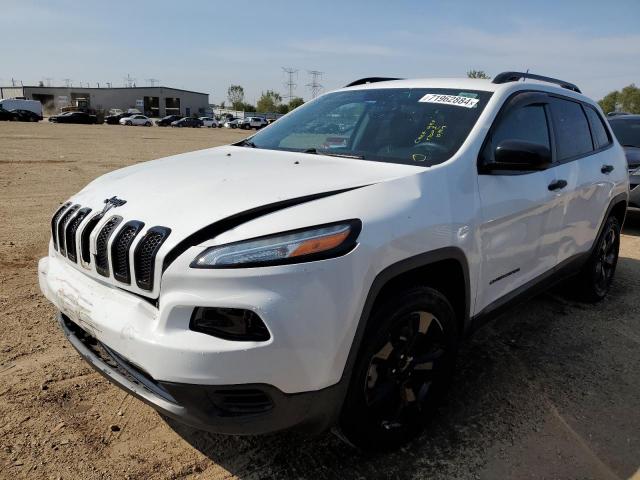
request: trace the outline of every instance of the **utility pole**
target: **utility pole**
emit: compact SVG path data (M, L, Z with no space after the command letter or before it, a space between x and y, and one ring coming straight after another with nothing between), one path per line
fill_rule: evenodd
M46 86L49 87L51 87L52 79L51 77L45 77Z
M150 79L146 79L146 82L150 85L148 86L155 87L158 83L159 85L159 80L154 78L148 78Z
M311 77L311 81L307 85L311 90L312 98L316 98L321 91L324 87L319 82L323 74L323 72L312 70L314 71L308 71L308 73Z
M70 78L66 78L62 80L65 82L65 86L68 88L72 87L71 86L71 80Z
M284 85L288 90L288 95L285 96L285 98L288 98L289 103L294 96L293 91L297 85L294 81L294 75L297 77L298 70L290 67L282 67L283 72L287 74L288 78Z
M126 78L125 76L125 87L130 88L135 87L135 83L136 79L131 77L128 73Z

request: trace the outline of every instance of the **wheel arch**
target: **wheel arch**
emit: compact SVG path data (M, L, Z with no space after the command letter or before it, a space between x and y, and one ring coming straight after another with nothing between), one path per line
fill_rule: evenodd
M369 319L374 308L385 298L389 295L411 285L420 285L432 287L445 295L451 303L456 314L460 336L470 327L470 282L468 262L466 256L462 250L456 247L446 247L405 259L387 267L378 274L373 281L365 301L343 373L341 381L348 382L369 323Z

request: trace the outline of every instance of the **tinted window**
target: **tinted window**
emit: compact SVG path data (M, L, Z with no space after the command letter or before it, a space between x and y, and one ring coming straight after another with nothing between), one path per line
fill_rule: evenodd
M589 119L591 127L592 133L595 143L596 148L600 148L610 144L609 135L608 137L607 131L599 114L594 109L590 107L586 107L585 110Z
M376 161L426 166L434 165L448 160L460 147L475 124L491 96L490 92L454 89L414 88L348 89L324 95L295 109L288 115L252 137L253 144L258 148L295 151L341 156L346 160L353 157Z
M624 146L631 146L640 148L640 119L625 119L622 118L618 119L614 119L610 120L610 125L620 144Z
M588 123L581 105L575 102L554 98L552 104L552 115L555 133L556 133L556 147L559 161L564 160L569 158L587 153L593 150L593 146Z
M550 148L550 144L548 126L545 111L543 105L530 105L512 110L498 125L492 136L492 145L494 149L504 140L520 140L543 145Z

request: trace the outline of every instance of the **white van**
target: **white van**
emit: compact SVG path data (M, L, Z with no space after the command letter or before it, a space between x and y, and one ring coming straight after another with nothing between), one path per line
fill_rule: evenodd
M19 109L31 111L37 114L42 120L43 112L42 105L40 101L33 100L19 99L2 99L0 102L0 107L6 110L10 111Z

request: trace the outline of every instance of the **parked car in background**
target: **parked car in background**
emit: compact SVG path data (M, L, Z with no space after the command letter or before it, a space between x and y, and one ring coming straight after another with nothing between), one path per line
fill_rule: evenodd
M230 128L234 129L239 127L239 125L242 120L242 119L235 117L231 117L233 118L228 118L224 120L224 124L223 124L225 128Z
M60 114L49 117L49 122L56 123L62 123L85 124L97 124L97 117L93 115L83 112L65 112Z
M624 149L627 161L628 167L630 186L630 192L629 207L639 209L640 207L640 115L627 114L623 115L616 115L608 119L612 129L619 142Z
M0 107L8 111L21 110L27 110L32 112L38 116L41 121L43 118L43 114L42 103L36 100L18 99L2 99L0 102Z
M14 113L4 109L0 107L0 121L14 121L16 120L16 116Z
M37 122L43 119L42 117L36 113L30 110L17 109L10 112L14 114L15 120L23 122Z
M107 124L114 125L118 125L121 119L124 118L130 117L133 115L132 114L120 111L122 112L114 114L105 117L105 121Z
M200 119L203 123L203 126L210 128L216 128L219 126L218 122L215 118L211 117L200 117Z
M171 127L186 127L197 128L203 126L203 122L200 118L190 117L186 117L175 121L171 123Z
M160 119L155 122L157 126L170 126L172 122L179 120L184 117L178 115L169 115Z
M258 130L268 125L268 121L261 117L247 117L242 120L238 123L239 128L246 129L254 129Z
M142 126L151 127L152 123L151 119L144 115L135 115L121 118L118 122L122 125L133 126Z

